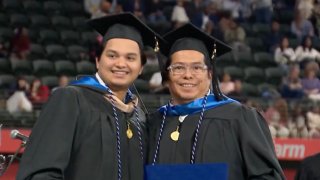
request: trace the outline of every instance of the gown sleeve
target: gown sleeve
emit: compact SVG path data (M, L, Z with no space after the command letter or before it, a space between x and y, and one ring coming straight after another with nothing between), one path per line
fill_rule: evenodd
M77 119L79 115L79 104L76 90L69 88L63 88L56 90L43 109L39 118L32 131L21 161L17 177L17 180L60 180L64 179L64 171L68 164L70 158Z
M319 167L320 161L320 153L317 154L306 158L301 162L299 169L298 167L295 177L295 180L315 180L320 179Z
M283 172L279 163L276 156L272 139L268 126L265 120L260 113L259 113L254 109L250 109L246 107L243 107L242 112L242 119L237 126L238 130L238 134L242 156L244 163L244 169L247 175L248 179L253 180L253 179L276 180L285 179Z

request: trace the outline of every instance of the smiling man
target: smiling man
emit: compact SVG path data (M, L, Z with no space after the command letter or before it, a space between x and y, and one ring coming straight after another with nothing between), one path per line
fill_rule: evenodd
M148 120L150 150L148 162L153 165L147 168L147 174L157 174L157 163L163 165L158 167L164 168L163 164L193 164L195 168L200 164L207 164L222 163L226 165L227 169L227 179L234 180L261 179L285 179L283 173L276 157L270 133L266 122L258 111L252 108L246 107L222 94L219 89L219 86L215 69L215 58L231 50L228 46L216 39L203 33L203 32L191 24L187 24L165 35L164 39L168 41L167 49L160 48L168 58L162 67L163 83L167 83L171 94L171 100L165 105L160 108L158 112L152 114ZM170 166L168 171L158 172L159 176L173 169L172 175L182 180L187 175L189 171L179 172L175 166ZM212 169L209 171L201 171L197 170L192 174L199 173L198 179L217 179ZM191 166L184 166L187 168L193 167Z
M84 76L67 87L56 90L42 111L39 119L33 129L20 165L17 180L113 180L142 180L145 155L144 127L142 122L145 117L137 105L138 100L128 89L142 71L146 60L142 52L145 44L153 47L157 44L156 39L162 39L130 13L116 15L90 20L89 24L104 37L102 51L100 55L96 60L97 73L92 76Z

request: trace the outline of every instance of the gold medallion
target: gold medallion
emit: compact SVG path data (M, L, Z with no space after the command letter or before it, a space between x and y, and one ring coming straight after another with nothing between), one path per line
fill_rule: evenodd
M131 129L127 129L126 133L128 138L131 139L133 137L133 133Z
M173 141L178 141L179 137L180 134L178 130L179 130L179 126L178 125L176 130L172 132L170 136Z
M170 136L173 141L178 141L179 137L179 133L180 134L177 130L173 132L172 132Z
M130 127L130 125L128 122L127 129L126 133L129 140L130 139L133 137L133 133Z

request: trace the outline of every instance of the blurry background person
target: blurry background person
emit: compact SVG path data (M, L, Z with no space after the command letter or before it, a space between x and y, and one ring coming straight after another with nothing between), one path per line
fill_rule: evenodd
M37 104L41 104L45 103L48 99L50 94L50 90L48 86L42 84L41 80L37 78L35 79L34 79L31 85L30 94L30 99L32 103Z
M184 6L185 0L177 0L177 4L174 7L171 17L171 22L173 23L173 27L176 28L177 28L189 22L190 20L187 14L186 10Z
M320 100L320 81L318 77L316 76L317 72L317 70L313 68L306 68L304 74L304 76L301 81L302 86L305 93L309 99L314 100Z
M61 75L60 77L59 75L58 86L53 88L52 87L51 93L58 89L59 88L66 87L69 83L69 77L65 75Z
M220 81L220 86L221 92L227 95L228 95L234 91L235 91L235 84L231 79L231 78L230 74L227 73L223 73L223 74Z
M274 57L276 62L287 72L288 70L288 65L289 65L295 62L296 58L295 52L294 52L293 48L289 47L289 42L287 37L283 37L280 42L279 46L275 49Z
M33 108L31 101L28 98L28 96L30 92L30 86L26 80L22 77L20 77L17 81L17 86L13 92L13 93L8 99L6 103L6 107L8 111L12 114L23 112L30 112L34 109Z
M301 64L301 68L303 69L306 63L310 61L320 61L320 52L314 48L312 42L312 38L309 36L305 36L302 41L300 46L297 47L295 51L296 57L297 58L296 60Z
M300 75L300 70L299 65L291 65L287 76L283 78L280 90L282 97L287 98L295 98L299 99L303 98L304 94L303 86L302 85Z
M306 114L307 119L310 130L309 132L309 136L313 138L320 138L320 111L319 106L315 104L311 108Z
M11 60L15 59L22 60L26 60L27 58L27 56L30 50L30 46L31 42L28 33L28 29L25 27L20 27L15 29L13 39L11 40L10 49L10 58Z

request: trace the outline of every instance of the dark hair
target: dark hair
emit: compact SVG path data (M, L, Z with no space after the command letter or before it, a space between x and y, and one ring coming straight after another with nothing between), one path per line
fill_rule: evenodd
M306 50L306 48L310 50L312 49L312 37L310 36L304 36L302 40L301 44L304 50ZM310 47L306 47L306 43L309 38L311 42L311 46Z
M284 51L283 42L286 38L288 41L288 37L286 36L282 36L281 39L279 46L280 50L283 51Z

